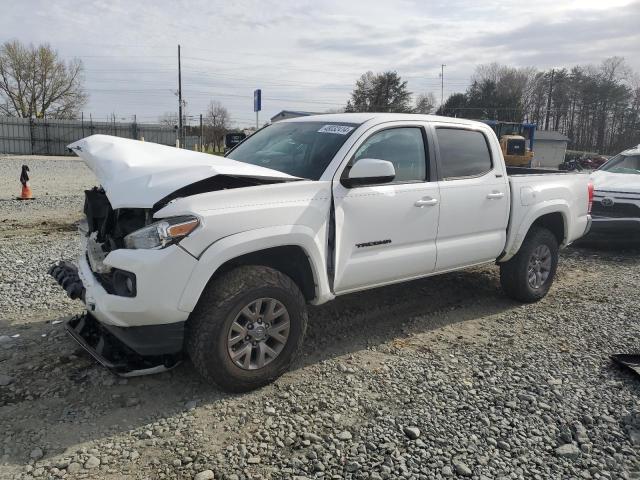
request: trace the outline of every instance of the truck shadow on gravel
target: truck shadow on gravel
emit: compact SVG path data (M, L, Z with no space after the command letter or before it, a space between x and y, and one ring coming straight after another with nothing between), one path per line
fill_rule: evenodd
M488 266L471 270L451 273L348 295L322 306L311 308L303 359L300 367L386 343L399 337L431 331L445 326L502 312L519 304L505 297L500 288L496 267Z
M0 346L0 372L8 374L13 380L11 385L0 388L0 424L5 425L9 436L16 440L5 451L4 462L21 464L29 460L30 452L37 447L43 450L46 457L61 454L70 447L74 448L86 441L103 439L113 434L129 431L155 421L177 416L195 405L206 405L212 409L222 400L248 401L268 397L283 385L303 380L308 373L304 367L380 345L411 334L426 332L456 323L480 318L507 310L519 305L505 298L500 290L496 267L489 266L462 272L457 272L349 295L319 307L310 307L309 325L301 359L281 381L255 392L242 395L229 395L203 382L188 361L171 371L159 375L127 379L120 379L98 365L65 334L62 323L40 322L19 326L21 335L9 348ZM15 328L0 320L0 334Z

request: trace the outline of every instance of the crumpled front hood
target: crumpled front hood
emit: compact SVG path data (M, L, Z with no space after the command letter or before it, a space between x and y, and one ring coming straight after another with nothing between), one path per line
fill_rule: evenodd
M594 189L597 191L621 192L636 193L640 194L640 175L632 174L615 173L599 170L592 173L590 177L594 185Z
M113 209L124 208L151 208L155 203L181 188L217 175L224 175L236 177L248 177L269 180L292 180L296 177L274 170L204 153L196 152L153 143L105 135L93 135L68 145L88 166L94 173L104 189Z

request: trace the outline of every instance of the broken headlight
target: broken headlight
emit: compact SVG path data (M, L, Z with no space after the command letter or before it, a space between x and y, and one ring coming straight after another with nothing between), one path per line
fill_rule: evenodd
M166 218L135 231L124 237L124 243L126 248L131 249L161 249L178 242L183 238L190 234L200 223L199 218L192 216L182 216L176 217Z

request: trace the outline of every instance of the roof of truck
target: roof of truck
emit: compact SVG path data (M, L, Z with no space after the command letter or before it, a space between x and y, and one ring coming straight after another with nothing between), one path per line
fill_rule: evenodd
M411 120L418 120L430 122L441 121L466 125L480 125L487 126L484 123L472 120L431 115L404 113L386 113L365 112L361 113L346 113L313 115L288 119L280 121L279 123L288 122L327 122L361 124L371 120L375 120L379 122Z

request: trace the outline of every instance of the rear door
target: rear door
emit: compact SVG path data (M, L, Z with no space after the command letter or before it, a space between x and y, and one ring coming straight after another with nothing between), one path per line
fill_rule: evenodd
M435 173L430 171L430 155L427 147L425 126L417 121L406 124L396 125L383 124L372 128L359 139L349 153L346 164L339 169L333 184L336 233L334 291L338 294L425 275L434 271L436 260L436 239L438 224L440 195ZM392 183L346 188L339 180L361 158L373 158L391 161L396 171L396 177Z
M510 192L504 166L496 145L493 149L488 136L490 132L476 127L446 124L432 126L437 152L440 198L440 216L437 243L438 256L436 270L442 271L493 260L499 256L505 245L509 211Z

